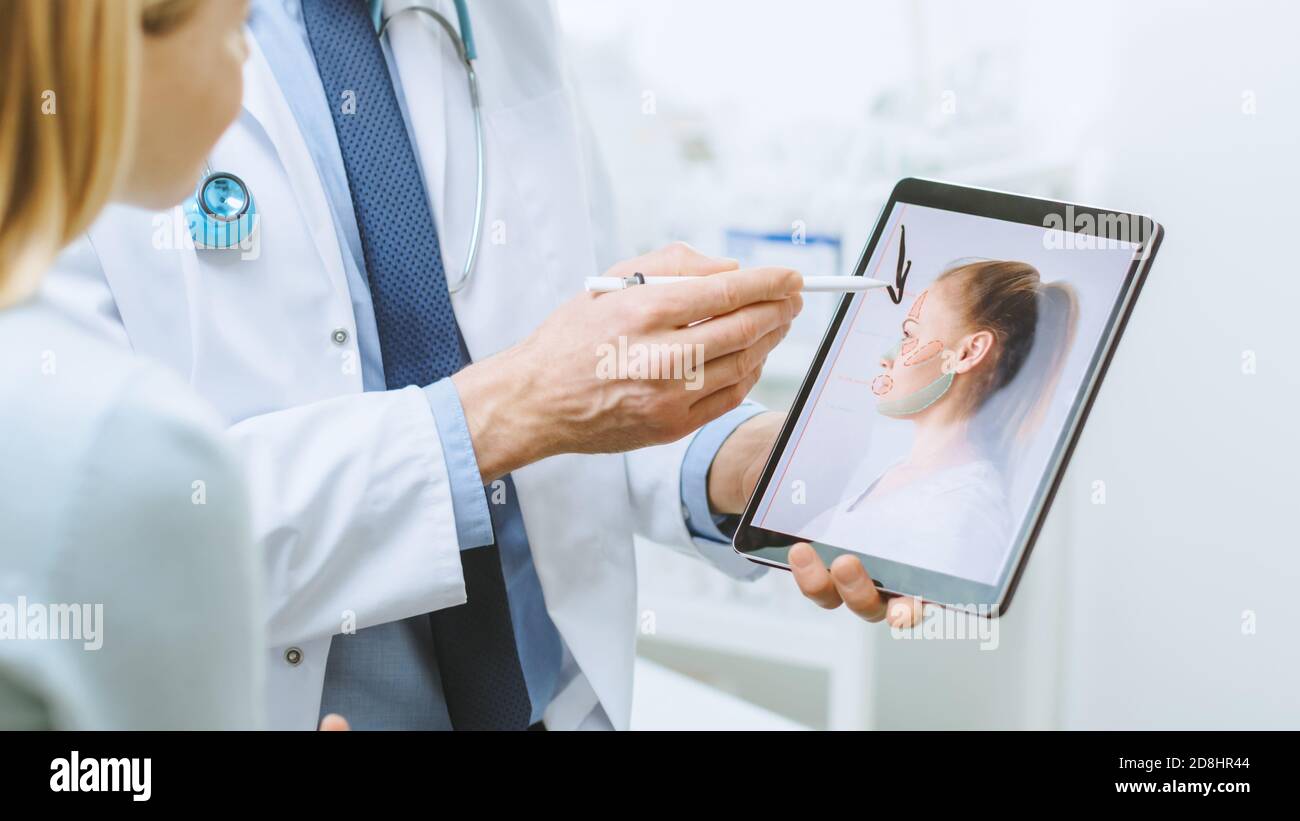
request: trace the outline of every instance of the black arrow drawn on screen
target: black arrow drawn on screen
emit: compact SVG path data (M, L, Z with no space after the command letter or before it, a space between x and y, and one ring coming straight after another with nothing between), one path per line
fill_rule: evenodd
M900 304L903 298L905 283L910 272L911 260L905 260L906 252L905 226L900 224L900 240L899 253L896 272L895 286L887 286L887 290L891 299L894 304Z

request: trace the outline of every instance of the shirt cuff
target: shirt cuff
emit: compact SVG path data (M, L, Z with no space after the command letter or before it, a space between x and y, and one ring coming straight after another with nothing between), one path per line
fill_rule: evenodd
M441 443L450 485L453 510L459 546L463 550L490 545L495 541L486 491L483 485L460 398L450 378L444 378L424 388Z
M752 402L746 402L701 428L695 435L683 459L680 491L683 513L688 530L693 537L729 544L739 519L735 516L715 515L710 511L707 491L708 473L719 450L737 427L754 416L767 411L763 406Z

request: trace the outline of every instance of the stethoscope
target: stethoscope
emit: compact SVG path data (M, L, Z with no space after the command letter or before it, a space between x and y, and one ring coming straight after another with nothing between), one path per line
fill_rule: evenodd
M247 248L257 230L259 220L253 195L248 185L236 175L206 167L193 196L182 206L195 247L202 250L223 250ZM450 37L466 70L475 130L476 155L476 194L475 213L464 266L458 279L448 282L449 292L456 293L468 283L476 260L484 217L485 201L485 154L480 99L474 62L477 58L475 42L465 0L454 0L459 31L443 14L421 5L410 5L385 18L382 9L382 0L369 0L377 36L382 39L393 19L408 11L417 12L431 17Z

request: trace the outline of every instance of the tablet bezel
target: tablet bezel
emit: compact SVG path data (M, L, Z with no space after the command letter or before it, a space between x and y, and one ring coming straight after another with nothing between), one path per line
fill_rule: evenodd
M1057 217L1066 231L1100 240L1132 240L1120 234L1119 224L1140 226L1138 236L1143 238L1125 275L1124 286L1105 324L1104 334L1089 363L1083 390L1074 402L1043 479L1039 482L1010 558L1002 567L997 584L988 585L820 543L813 546L826 561L845 553L859 556L883 593L919 596L932 603L993 618L1007 611L1100 386L1165 233L1161 224L1141 215L917 178L905 178L895 185L856 264L853 276L863 276L898 202L1047 228L1051 217ZM753 519L855 296L846 293L829 324L743 514L733 540L733 549L755 563L790 570L783 557L795 536L753 526ZM1091 216L1091 233L1078 219L1079 214Z

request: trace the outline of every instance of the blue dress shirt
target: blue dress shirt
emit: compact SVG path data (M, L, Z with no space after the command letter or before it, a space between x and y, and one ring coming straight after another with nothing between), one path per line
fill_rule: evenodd
M310 48L299 0L255 0L248 24L268 62L304 136L327 197L337 233L345 241L343 259L355 320L356 338L365 391L386 389L383 362L357 222L333 122ZM450 379L444 379L424 388L442 444L449 479L459 546L463 550L494 543L494 533L487 493L480 478L460 399ZM688 449L682 471L682 513L700 551L707 557L731 554L726 520L709 512L706 475L720 446L737 426L763 409L749 402L700 429ZM533 721L539 721L551 697L562 687L559 655L521 646L520 657L534 710ZM525 595L541 600L542 592L530 560L519 566L505 568L511 602ZM502 553L531 557L522 527L495 536ZM408 112L386 42L385 52L405 119ZM517 538L522 544L510 546L501 542Z

